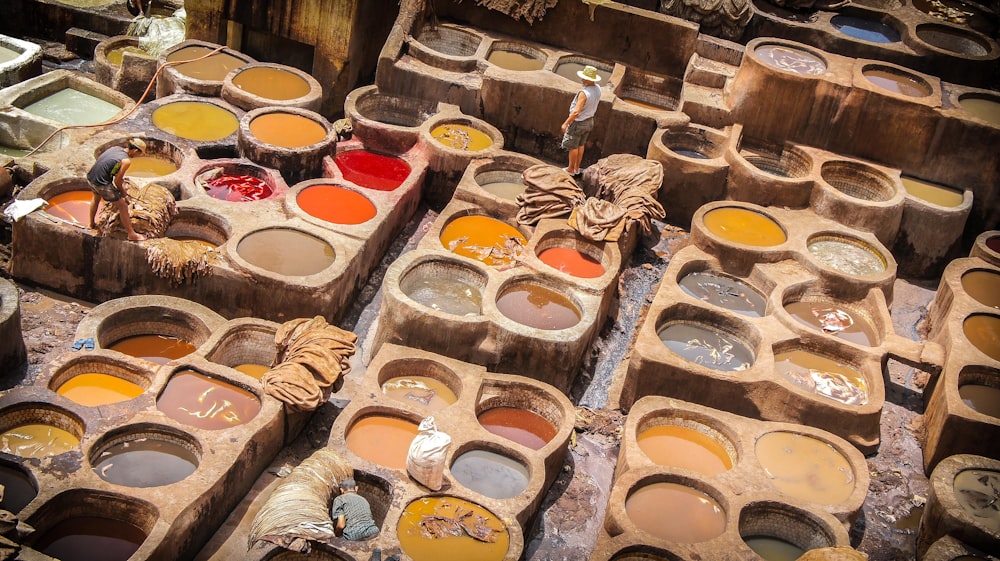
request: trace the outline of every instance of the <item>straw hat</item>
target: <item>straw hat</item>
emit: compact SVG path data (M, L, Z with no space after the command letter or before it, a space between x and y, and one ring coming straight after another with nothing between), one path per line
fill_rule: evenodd
M582 70L577 72L577 76L582 79L597 83L602 80L600 76L597 69L593 66L587 65Z
M142 139L136 138L130 138L128 142L129 147L133 147L137 149L142 153L146 153L146 143Z

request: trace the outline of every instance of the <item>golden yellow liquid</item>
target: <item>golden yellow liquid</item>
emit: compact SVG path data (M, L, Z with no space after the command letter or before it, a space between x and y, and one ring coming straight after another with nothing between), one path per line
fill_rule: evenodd
M200 102L174 102L157 108L152 115L152 122L157 128L180 137L200 141L213 141L222 139L234 133L240 124L234 114L213 104Z
M396 530L400 546L405 553L414 561L502 561L508 552L510 537L505 525L500 519L481 506L459 498L447 496L419 498L408 505L401 514ZM470 512L472 513L471 520L491 530L490 536L495 540L491 543L477 540L464 533L454 536L435 538L428 537L419 523L427 517L455 518Z
M267 372L270 370L270 367L263 365L250 363L246 363L232 367L236 370L254 378L259 379Z
M492 145L492 139L485 133L467 125L452 123L436 126L431 132L432 137L442 144L451 148L468 151L477 151L484 150Z
M178 166L168 159L152 156L139 156L130 158L131 162L125 176L139 178L151 178L165 176L178 170Z
M124 53L131 53L149 58L149 55L143 50L137 46L130 46L121 47L110 50L106 54L107 59L112 65L119 66L123 63Z
M947 207L956 207L962 204L965 195L960 191L937 184L920 180L912 177L902 176L902 182L906 192L913 196L940 206Z
M59 387L56 392L79 404L92 407L125 401L137 397L144 392L142 387L130 381L110 375L101 373L85 373L74 376Z
M79 438L65 430L48 424L34 423L16 427L0 434L0 450L15 455L27 458L40 458L60 454L76 448L79 444Z
M779 245L785 242L787 238L784 232L776 222L762 214L742 208L725 207L710 211L704 215L704 222L709 231L726 240L747 245L766 247Z
M962 276L961 281L962 286L966 293L981 304L995 308L1000 308L1000 273L987 270L974 270L966 273Z
M772 432L764 435L757 441L755 449L756 457L769 476L773 485L780 491L796 499L823 504L839 504L847 500L854 490L855 482L853 470L847 459L830 445L813 437L787 432Z

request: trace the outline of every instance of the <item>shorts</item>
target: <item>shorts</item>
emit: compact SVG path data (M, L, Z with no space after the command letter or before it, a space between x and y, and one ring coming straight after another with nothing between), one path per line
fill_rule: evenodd
M574 121L568 126L561 143L561 147L566 150L571 150L583 146L589 134L594 129L594 118L593 117L580 121Z
M122 194L113 184L101 185L90 184L92 190L100 196L104 201L111 202L116 202L122 198Z

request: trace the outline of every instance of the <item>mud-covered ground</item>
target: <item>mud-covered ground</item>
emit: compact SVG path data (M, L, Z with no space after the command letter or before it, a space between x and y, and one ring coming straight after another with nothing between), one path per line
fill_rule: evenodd
M662 233L643 240L620 277L618 305L603 328L571 392L571 400L579 406L577 439L565 458L564 467L545 497L534 527L527 532L524 561L576 561L588 558L600 531L618 453L618 430L624 420L620 412L606 410L607 393L617 367L625 360L636 326L640 323L671 256L687 243L688 232L665 224L658 224ZM919 441L923 421L921 392L927 380L926 374L890 360L887 375L886 401L882 418L882 440L878 453L867 459L872 482L863 511L851 529L852 544L874 561L915 560L915 533L929 484L922 470ZM17 383L44 381L46 364L62 353L69 352L77 326L94 304L76 301L29 286L20 285L22 328L29 356L27 365L3 378L5 388ZM252 502L266 496L281 466L294 466L314 448L325 445L330 426L346 403L337 393L323 406L297 441L277 457L271 469L262 474L245 502L238 508L197 559L225 561L234 552L246 549L245 532L252 517ZM359 334L359 345L345 389L363 375L371 354L368 345L378 319L381 279L387 266L402 253L413 249L437 216L437 212L422 206L361 292L356 305L339 324ZM936 283L913 283L897 279L892 310L894 327L898 334L918 340L926 309L933 297ZM0 236L0 244L9 241L9 231Z

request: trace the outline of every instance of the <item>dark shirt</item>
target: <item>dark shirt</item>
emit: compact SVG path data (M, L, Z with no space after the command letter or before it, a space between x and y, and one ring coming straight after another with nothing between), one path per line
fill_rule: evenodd
M343 537L349 540L362 540L376 535L379 531L374 521L368 501L363 497L355 493L351 492L341 494L334 498L332 509L332 517L335 522L342 514L345 518L345 527L343 531Z
M120 168L122 160L130 158L127 152L123 147L116 146L108 149L98 156L97 160L87 174L87 179L91 184L99 186L105 186L113 184L113 180Z

